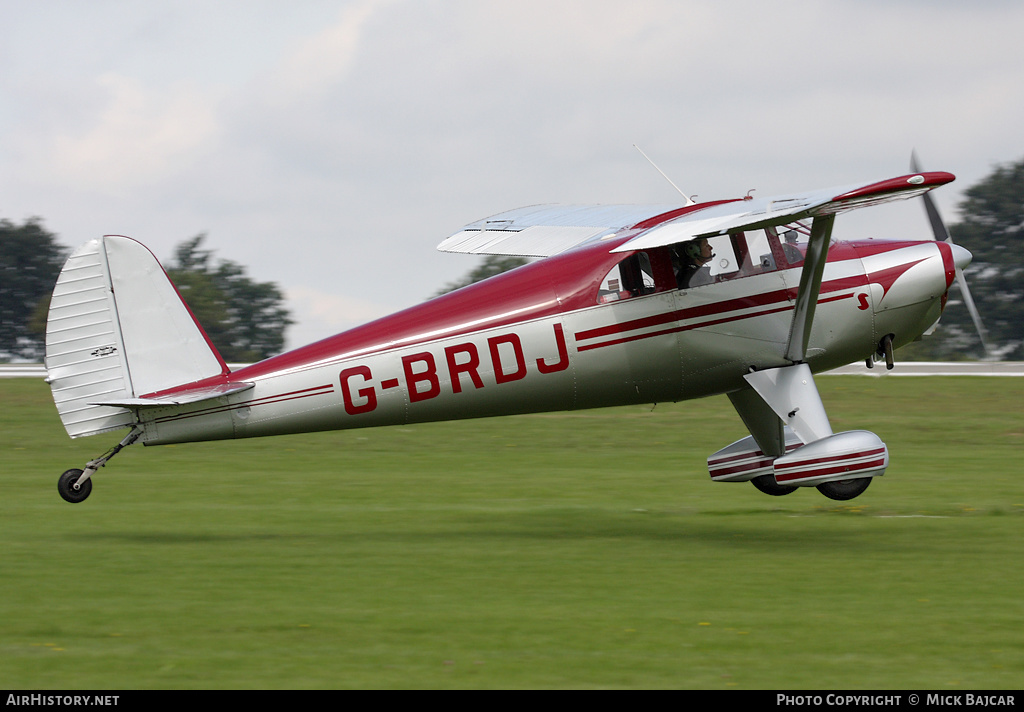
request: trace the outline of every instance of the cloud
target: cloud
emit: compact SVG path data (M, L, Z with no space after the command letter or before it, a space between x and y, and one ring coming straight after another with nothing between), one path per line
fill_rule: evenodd
M99 110L80 124L68 126L50 137L35 137L43 149L36 173L67 184L87 186L92 190L121 195L139 185L165 181L187 169L219 133L218 119L209 99L192 84L182 82L164 90L144 86L137 80L107 72L96 79L96 87L103 100Z
M380 0L364 0L347 5L333 24L314 34L305 38L281 61L268 80L266 97L276 104L290 105L311 96L319 97L337 87L350 73L365 33L365 27L375 12L389 3Z

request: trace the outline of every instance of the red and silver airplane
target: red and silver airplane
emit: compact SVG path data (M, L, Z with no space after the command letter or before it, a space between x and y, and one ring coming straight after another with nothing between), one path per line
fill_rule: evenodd
M154 256L141 244L124 236L108 236L85 243L67 261L54 290L46 332L46 368L59 415L71 438L129 428L127 436L106 454L59 477L58 492L70 503L88 498L94 473L124 447L137 441L150 445L673 401L726 393L751 434L707 458L713 482L751 482L766 494L783 495L811 485L833 500L855 498L889 466L887 446L868 430L833 433L812 374L860 360L892 362L892 350L918 338L937 323L956 274L971 261L970 252L947 241L892 240L832 241L832 226L838 213L920 195L955 179L946 172L917 172L888 180L771 198L662 205L543 205L512 210L470 224L439 244L440 251L544 258L299 349L232 371L217 352Z

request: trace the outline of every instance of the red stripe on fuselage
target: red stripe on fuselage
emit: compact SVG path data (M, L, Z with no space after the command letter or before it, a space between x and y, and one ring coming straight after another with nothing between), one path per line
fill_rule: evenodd
M682 325L649 333L633 335L597 344L578 346L578 351L583 351L671 333L679 332L773 314L794 309L796 289L788 288L765 293L667 312L649 317L587 330L576 334L577 343L665 324L761 307L771 307L741 314L736 314L686 325ZM823 284L822 291L831 292L853 289L868 284L865 275L856 275ZM825 303L854 297L854 293L834 295L819 299L817 303Z
M649 333L633 335L597 344L578 346L579 352L667 334L773 314L793 309L797 293L797 288L786 288L767 292L663 313L643 318L583 331L576 334L577 343L675 322L684 321L788 302L784 305L687 325L682 325ZM823 282L819 294L833 294L819 299L817 303L821 304L854 297L854 293L834 294L878 282L883 288L883 297L901 275L924 259L873 272L869 275L860 274Z

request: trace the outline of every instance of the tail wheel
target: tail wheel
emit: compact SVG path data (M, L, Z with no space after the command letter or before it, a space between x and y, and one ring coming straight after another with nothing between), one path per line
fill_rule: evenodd
M61 497L66 501L72 503L78 503L83 501L90 495L92 488L92 480L89 479L84 482L76 489L75 484L84 472L80 469L71 469L64 472L60 477L58 481L58 490Z
M817 486L818 491L828 498L839 501L847 501L855 498L864 492L870 484L873 478L871 477L864 477L855 479L835 481L823 483Z
M773 496L783 496L791 493L795 491L797 487L778 484L772 474L756 477L750 480L753 485L761 492Z

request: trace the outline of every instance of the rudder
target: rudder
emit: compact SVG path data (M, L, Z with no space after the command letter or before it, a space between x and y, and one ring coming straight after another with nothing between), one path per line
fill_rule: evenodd
M96 404L135 397L229 373L228 367L217 352L152 253L139 242L123 236L105 236L82 245L68 259L57 280L48 315L46 341L46 367L53 396L63 424L72 439L132 426L135 417L128 409Z

